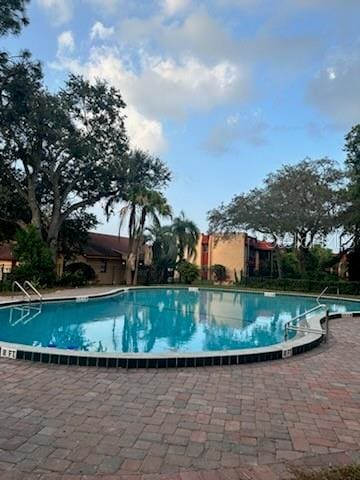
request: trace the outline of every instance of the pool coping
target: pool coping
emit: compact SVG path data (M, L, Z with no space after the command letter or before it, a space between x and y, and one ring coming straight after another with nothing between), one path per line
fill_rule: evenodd
M286 358L308 351L317 346L324 340L324 334L322 330L322 323L325 319L324 315L317 315L307 320L309 328L320 331L317 333L306 333L298 334L292 339L265 347L257 347L248 349L226 350L202 352L184 352L140 353L90 352L49 347L37 347L0 341L0 357L21 360L28 360L51 364L87 366L114 368L173 368L239 364ZM168 287L162 286L154 286L124 287L111 290L107 292L88 295L43 298L43 303L60 303L69 301L84 302L94 299L111 297L132 290L152 289L156 288L181 289L196 291L202 290L219 292L252 293L245 290L226 289L169 285ZM346 314L338 313L331 313L328 318L355 317L360 317L360 312L347 312ZM27 303L23 299L0 303L0 308ZM357 301L339 297L327 296L321 298L348 301ZM287 295L284 293L270 292L272 296ZM303 296L289 293L288 295ZM303 295L307 297L312 295Z

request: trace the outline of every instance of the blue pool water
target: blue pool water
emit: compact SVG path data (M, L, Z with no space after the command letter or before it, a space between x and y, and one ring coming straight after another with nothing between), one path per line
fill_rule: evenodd
M98 352L194 352L239 349L272 345L284 340L284 324L296 315L317 305L314 298L285 296L267 297L261 294L204 290L172 289L152 289L134 290L111 297L90 300L86 303L67 302L45 303L40 307L29 310L10 307L0 309L0 341L37 346ZM360 302L334 301L326 301L331 311L360 311Z

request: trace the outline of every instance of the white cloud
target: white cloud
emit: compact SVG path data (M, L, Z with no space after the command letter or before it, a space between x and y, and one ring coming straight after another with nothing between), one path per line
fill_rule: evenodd
M330 67L325 70L327 71L329 80L335 80L336 78L336 72L334 68Z
M73 4L72 0L38 0L39 6L49 13L54 24L59 25L63 24L71 20L73 13Z
M241 100L247 97L250 89L248 75L246 69L226 61L221 62L212 66L208 66L193 57L184 57L178 61L171 58L154 57L144 54L142 58L142 72L137 76L133 85L131 94L136 102L142 105L149 114L159 117L171 117L177 119L183 118L192 111L207 111L219 105L230 103L235 100Z
M130 143L133 148L137 147L152 153L161 153L165 151L167 146L161 122L147 117L141 114L133 107L129 106L126 111L127 118L126 119L126 127L128 131L130 139Z
M64 31L59 35L57 39L58 45L58 55L60 56L71 53L75 50L75 43L73 35L71 31Z
M162 124L159 120L143 113L139 107L134 101L134 96L132 91L132 87L136 82L136 75L126 68L122 61L120 56L115 55L114 49L97 48L93 48L90 54L88 61L81 63L76 59L59 55L57 61L51 65L54 68L61 69L65 69L75 74L81 74L90 81L94 81L98 79L103 79L109 82L110 84L119 89L127 105L125 112L126 116L125 123L130 139L131 146L150 151L152 153L162 153L166 148L166 141L164 135Z
M162 151L166 145L162 124L165 119L171 118L179 120L185 118L189 113L209 111L215 107L247 98L249 94L250 84L247 69L227 61L223 61L209 66L190 56L184 57L178 61L168 57L164 58L152 56L144 51L140 53L136 67L130 62L126 63L119 49L112 47L92 47L88 60L82 63L71 56L58 55L57 68L67 69L75 73L80 73L90 80L98 78L104 79L120 90L125 101L129 106L128 117L128 127L132 137L138 142L140 147L155 151Z
M340 51L328 58L326 63L309 84L306 97L309 103L322 113L328 120L340 127L348 128L352 125L359 122L360 102L360 58L359 49L355 48L353 52Z
M92 48L88 61L81 66L91 78L104 78L121 89L125 100L149 117L182 119L191 111L207 111L217 106L248 98L250 85L247 69L226 61L209 66L192 57L185 57L177 62L171 58L154 57L143 51L140 56L140 68L136 69L125 63L120 51L115 48ZM67 59L64 65L68 69L71 59Z
M91 29L90 36L90 38L94 40L94 39L99 38L100 40L104 40L112 36L115 32L115 31L114 27L105 27L102 22L98 21L96 22L95 22Z
M190 5L190 0L163 0L163 8L165 12L167 15L172 16L182 12L186 10Z
M102 9L100 11L104 13L113 14L117 12L122 8L124 4L124 0L84 0L84 2L89 4L93 6L94 8L98 9ZM97 13L100 13L99 12L97 9Z
M212 155L219 156L234 152L238 143L246 143L256 147L262 146L268 143L267 134L270 127L268 123L259 116L257 110L250 115L240 116L239 114L229 115L225 120L214 125L211 129L202 147L206 152Z
M223 27L218 20L210 16L205 9L197 9L188 13L183 20L168 22L163 16L155 15L145 18L131 17L124 20L120 23L119 32L122 38L126 39L127 44L136 47L149 44L162 51L164 55L175 57L191 53L191 55L204 62L215 62L227 59L238 61L240 56L237 44Z

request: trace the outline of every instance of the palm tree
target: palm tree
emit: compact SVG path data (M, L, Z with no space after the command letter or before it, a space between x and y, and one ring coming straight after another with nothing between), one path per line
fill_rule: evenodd
M149 239L152 243L153 262L155 267L156 275L156 281L160 283L168 283L169 270L175 268L178 251L176 238L173 233L171 224L163 226L155 224L148 228L147 229L147 234Z
M200 236L200 232L198 228L195 223L187 218L186 217L183 210L178 217L174 218L172 225L172 230L175 237L176 237L178 249L178 262L184 261L185 257L189 260L193 260L196 258L197 246Z
M135 285L137 284L138 268L139 270L140 251L141 247L144 243L144 233L146 222L149 218L151 220L153 225L160 226L160 218L172 218L172 210L164 195L160 192L153 190L144 193L138 205L140 208L139 221L136 235L135 258L135 269L133 283Z
M169 216L171 212L169 206L165 207L166 200L160 191L171 181L171 173L165 163L158 158L140 150L134 150L127 156L128 164L126 178L119 178L119 188L115 187L113 193L108 200L105 209L108 218L114 211L114 206L119 203L122 204L119 214L120 218L119 233L125 220L128 220L128 233L129 243L128 252L126 260L126 270L125 277L127 286L133 284L133 271L136 271L136 266L140 248L139 243L144 231L145 223L148 215L153 217L156 212L160 216ZM136 281L137 273L134 276Z

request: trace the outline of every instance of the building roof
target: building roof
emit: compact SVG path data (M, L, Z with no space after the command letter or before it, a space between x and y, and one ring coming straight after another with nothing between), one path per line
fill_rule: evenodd
M274 245L270 242L264 241L259 241L259 239L256 243L256 248L259 250L269 251L274 249Z
M0 244L0 261L12 261L14 257L13 256L12 252L11 245L7 243L2 243L4 244Z
M119 259L124 255L127 255L129 246L129 239L125 237L121 237L116 235L112 235L96 233L89 233L89 238L87 243L84 249L84 256L89 257L111 257Z

